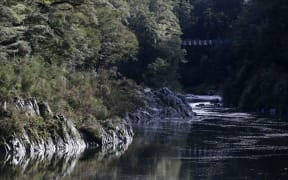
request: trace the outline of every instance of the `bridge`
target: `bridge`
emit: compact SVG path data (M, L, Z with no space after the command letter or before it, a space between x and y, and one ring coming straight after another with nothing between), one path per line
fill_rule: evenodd
M218 46L231 45L232 43L232 41L227 39L217 39L211 40L213 39L207 40L197 40L187 39L183 39L182 42L182 46Z

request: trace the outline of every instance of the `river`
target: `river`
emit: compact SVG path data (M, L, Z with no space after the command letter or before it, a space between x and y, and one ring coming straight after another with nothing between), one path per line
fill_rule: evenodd
M94 150L89 150L77 156L70 157L63 155L37 159L38 158L24 160L20 163L7 162L3 160L0 165L0 179L101 179L140 180L205 180L246 179L257 180L288 179L288 122L278 120L269 118L262 118L244 113L234 112L230 109L219 107L211 106L207 103L195 103L191 105L198 116L190 120L176 119L163 119L159 122L143 125L138 125L134 127L135 135L133 142L127 150L109 154L103 154Z

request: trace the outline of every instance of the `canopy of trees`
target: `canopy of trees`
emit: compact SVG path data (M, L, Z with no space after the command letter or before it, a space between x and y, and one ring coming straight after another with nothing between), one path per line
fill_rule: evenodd
M266 111L270 109L276 109L279 114L286 112L287 98L287 25L287 2L283 0L274 1L262 0L252 0L248 1L238 0L111 0L34 0L5 0L0 2L0 56L1 70L0 74L1 94L2 98L11 98L15 96L34 96L52 101L68 111L74 112L81 107L90 107L91 111L93 106L98 105L103 118L124 111L108 105L107 102L114 102L121 83L124 89L133 83L128 78L132 79L138 83L155 88L165 86L179 90L191 90L195 92L219 92L224 94L227 105L237 106L247 110L253 110ZM233 43L220 46L206 47L181 47L181 39L216 39L228 40ZM123 99L132 95L122 88Z
M180 72L182 76L182 82L185 87L201 93L214 92L219 92L223 94L227 105L239 107L244 110L255 111L266 113L272 111L279 115L286 115L288 111L287 106L288 102L287 95L288 91L287 84L287 76L288 72L287 65L287 53L288 46L287 42L288 18L287 12L288 2L283 0L278 1L254 0L247 1L237 0L226 1L222 0L215 1L211 0L182 0L177 8L179 9L178 14L183 33L183 38L198 39L229 39L233 44L222 46L215 46L207 48L201 47L187 47L187 54L186 59L189 62L180 68Z

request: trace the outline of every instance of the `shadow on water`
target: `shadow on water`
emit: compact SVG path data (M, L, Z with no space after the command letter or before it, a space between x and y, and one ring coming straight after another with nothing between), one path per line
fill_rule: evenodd
M20 157L16 155L0 155L0 179L13 179L17 180L26 179L81 179L94 179L98 177L102 177L102 172L107 172L111 173L109 163L114 161L118 158L125 152L127 148L119 149L118 147L117 151L104 152L100 149L89 149L81 152L77 151L65 153L45 154L39 154L27 155L23 157Z
M0 179L76 179L143 180L173 180L214 179L218 180L227 179L257 179L255 180L287 179L288 175L288 123L270 119L258 118L248 114L242 113L236 113L229 109L217 108L193 107L198 116L192 120L174 119L163 119L154 123L133 127L136 133L133 142L124 154L125 149L116 153L102 153L91 149L79 154L70 156L59 156L55 155L49 158L32 158L20 161L21 163L16 164L10 163L14 161L1 161Z

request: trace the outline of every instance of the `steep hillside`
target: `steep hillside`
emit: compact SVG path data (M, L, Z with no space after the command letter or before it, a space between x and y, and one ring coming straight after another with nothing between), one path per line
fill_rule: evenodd
M233 49L236 58L233 63L234 68L234 72L229 79L224 92L226 102L228 105L237 106L245 110L256 111L265 114L283 116L287 116L288 94L288 65L287 61L288 37L287 33L288 27L288 17L287 13L288 9L288 2L283 0L277 1L269 1L253 0L246 4L244 11L238 19L235 28L235 41Z
M185 51L181 47L181 41L180 37L182 33L178 19L175 13L175 8L178 1L148 0L141 1L137 0L129 0L130 10L129 16L127 16L128 24L130 28L136 35L139 42L139 49L136 62L128 63L130 64L120 65L120 71L127 76L136 80L139 82L143 82L152 87L160 87L167 86L176 89L180 89L178 70L179 65L185 61L184 54L185 56Z
M127 112L131 112L143 105L143 101L140 97L138 90L142 88L136 84L134 80L153 87L159 87L166 86L179 89L177 66L184 60L184 52L181 48L181 43L180 39L181 31L178 20L173 11L176 4L172 1L149 1L83 0L79 1L73 0L5 0L0 3L0 96L1 134L5 137L10 135L17 139L17 134L32 126L32 131L38 133L44 129L42 135L50 134L51 127L59 114L63 115L68 119L73 121L77 129L83 132L103 136L98 133L101 128L110 133L110 126L105 126L106 121L118 123L120 117L124 117ZM49 104L54 115L49 117L27 113L37 107L30 103L31 99L45 104ZM23 99L22 109L17 106L17 99ZM16 135L8 134L15 131Z

